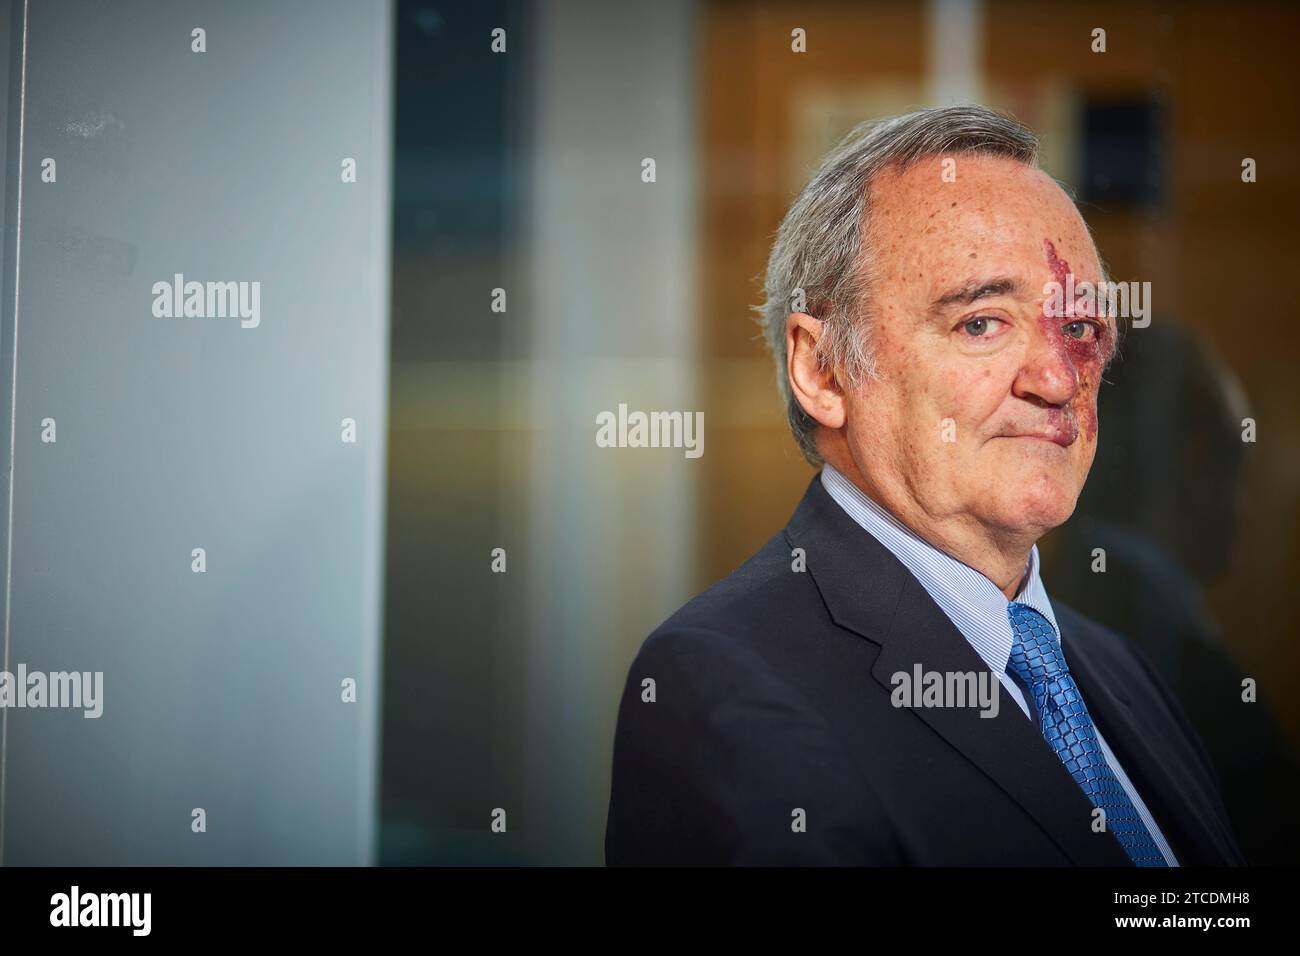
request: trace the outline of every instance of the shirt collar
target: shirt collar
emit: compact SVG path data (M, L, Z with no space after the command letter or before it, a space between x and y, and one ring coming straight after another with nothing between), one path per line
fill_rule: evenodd
M1004 674L1014 638L1007 610L1010 602L996 585L984 575L928 543L867 495L833 466L825 464L821 476L824 488L843 510L893 554L926 590L994 674ZM1035 609L1050 622L1059 639L1059 628L1039 572L1040 563L1038 549L1034 544L1028 558L1026 578L1015 600Z

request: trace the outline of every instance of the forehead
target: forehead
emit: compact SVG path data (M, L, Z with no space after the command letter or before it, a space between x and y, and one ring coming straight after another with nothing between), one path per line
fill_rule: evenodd
M1080 214L1064 191L1043 171L1000 157L958 155L928 158L906 169L887 169L875 178L870 189L869 238L875 258L874 271L878 277L901 281L921 294L934 285L991 271L1023 275L1031 281L1050 271L1043 240L1049 240L1077 278L1096 281L1102 278L1096 249Z

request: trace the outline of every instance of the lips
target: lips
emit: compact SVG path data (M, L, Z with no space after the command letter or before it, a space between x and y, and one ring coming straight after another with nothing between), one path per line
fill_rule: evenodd
M1076 441L1078 436L1078 425L1073 419L1063 419L1038 429L1023 431L1018 431L1004 434L998 437L1043 440L1052 442L1062 447L1068 447Z

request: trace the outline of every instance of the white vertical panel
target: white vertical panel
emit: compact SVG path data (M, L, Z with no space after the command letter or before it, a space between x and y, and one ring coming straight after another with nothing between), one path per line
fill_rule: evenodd
M161 0L109 4L62 0L31 5L28 29L14 447L9 665L104 673L104 716L93 720L69 710L8 711L3 862L22 864L339 864L372 862L374 847L387 355L391 18L390 0L256 4ZM153 284L177 273L197 281L260 281L260 325L244 329L237 318L155 318ZM340 182L342 158L357 159L358 183ZM57 184L39 179L44 156L58 161ZM341 681L357 679L359 703L340 700ZM343 418L357 420L358 442L340 441ZM192 808L207 812L207 834L191 832ZM207 53L191 52L191 30L207 31ZM57 443L40 441L44 418L57 421ZM207 572L190 570L195 546L207 551Z

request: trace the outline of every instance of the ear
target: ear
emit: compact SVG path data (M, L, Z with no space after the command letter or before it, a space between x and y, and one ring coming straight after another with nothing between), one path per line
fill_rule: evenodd
M816 346L823 332L824 322L805 313L797 312L788 315L786 330L787 374L794 396L806 413L821 425L837 429L843 427L846 416L844 395L833 369L823 367L816 353Z

